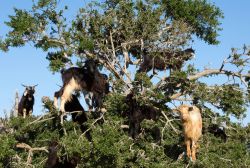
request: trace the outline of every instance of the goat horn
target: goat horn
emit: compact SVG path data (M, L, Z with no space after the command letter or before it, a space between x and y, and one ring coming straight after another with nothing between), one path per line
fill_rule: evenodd
M38 86L38 84L37 84L32 87L34 87Z
M62 86L58 84L55 84L61 88Z
M22 84L20 84L24 87L28 87L26 85Z

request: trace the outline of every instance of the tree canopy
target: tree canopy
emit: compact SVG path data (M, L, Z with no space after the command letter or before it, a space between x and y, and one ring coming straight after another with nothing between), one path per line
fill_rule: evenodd
M192 43L197 37L208 45L219 45L218 35L221 28L220 21L223 17L222 11L213 4L206 0L117 0L93 1L86 6L80 7L75 17L70 21L65 14L69 7L59 8L59 0L34 0L32 10L14 9L16 14L9 16L9 21L5 22L11 29L0 42L0 49L7 52L12 47L22 47L28 42L47 53L46 59L50 61L49 68L53 73L58 72L69 65L74 66L82 66L84 60L91 58L99 60L100 69L109 76L111 91L105 98L104 105L107 111L104 115L104 121L101 125L88 113L90 120L86 123L90 127L93 138L92 146L81 134L79 129L72 122L67 121L63 128L59 125L58 113L51 105L45 104L48 113L44 116L32 117L27 119L13 118L5 123L6 127L15 128L14 132L0 135L3 148L0 153L0 159L3 164L34 166L41 167L46 157L46 150L33 151L31 156L30 152L13 147L18 143L25 143L34 148L48 146L48 141L57 140L60 144L59 155L69 157L77 153L81 156L80 167L180 167L184 165L196 167L246 167L250 165L249 152L249 127L244 127L230 121L230 117L243 118L246 114L246 110L249 104L250 97L249 93L250 75L248 71L250 51L248 46L244 45L243 49L233 48L225 58L220 67L209 68L200 70L194 66L185 64L189 59L183 58L178 54L192 47ZM193 104L202 109L203 125L203 136L198 154L198 161L190 164L187 160L177 160L179 154L184 150L181 144L183 138L179 119L171 110L183 102ZM129 110L125 97L132 92L139 106L152 106L159 111L159 117L156 121L148 120L142 120L140 136L132 140L125 127L129 122L129 117L123 117L123 113ZM164 70L158 70L159 73L140 71L140 67L147 57L157 69L156 63L158 59L168 63ZM227 143L209 132L209 127L214 124L224 128L228 137ZM215 83L211 84L202 79L223 78L225 84ZM160 142L156 140L155 130L160 130ZM62 129L66 130L67 135L60 134ZM174 69L176 63L182 68Z

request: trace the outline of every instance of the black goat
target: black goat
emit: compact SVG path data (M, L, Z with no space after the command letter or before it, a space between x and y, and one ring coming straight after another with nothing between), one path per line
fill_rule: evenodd
M90 142L92 139L92 138L89 131L87 131L88 128L84 123L87 122L87 118L88 119L84 110L84 109L80 103L76 95L72 94L71 99L65 103L65 109L67 112L74 112L72 113L71 113L72 119L74 122L78 123L83 134L86 130L87 132L86 133L85 135L86 137ZM78 113L73 113L76 112Z
M175 52L152 52L144 51L143 62L142 62L138 71L139 72L147 72L153 69L153 73L155 73L155 69L160 70L165 70L168 68L174 70L180 70L183 65L184 62L194 57L194 51L192 48L188 48L183 51ZM160 56L156 55L158 54L162 55Z
M127 95L125 102L128 106L128 111L122 114L124 117L128 117L129 121L129 134L132 138L136 138L141 131L140 123L145 119L151 120L149 119L156 120L157 118L158 112L153 106L145 105L139 105L139 104L134 97L134 95L135 94L131 93Z
M87 93L85 96L85 100L87 104L91 110L94 108L101 107L103 102L102 102L105 95L109 93L109 87L108 78L106 74L96 73L96 77L95 75L96 80L93 84L92 91Z
M227 141L227 137L228 137L225 132L224 127L220 128L222 127L218 127L220 126L216 124L213 124L208 127L208 132L212 133L215 137L220 137L225 143Z
M57 106L57 100L60 96L61 97L60 110L65 113L65 103L70 100L72 91L83 91L92 92L97 95L96 99L100 102L100 95L106 94L107 90L107 87L108 83L106 79L104 79L103 74L101 74L97 68L97 66L98 62L92 59L90 59L86 61L84 66L80 68L76 67L73 67L61 72L62 76L63 86L58 92L55 92L54 97L54 104L56 108ZM99 106L101 104L100 103L98 103Z
M184 152L185 152L185 148L182 146L178 144L167 144L169 145L164 145L164 152L167 156L173 160L175 160L179 159Z
M66 157L59 158L57 154L58 148L59 150L59 145L56 141L52 141L49 145L48 151L49 150L48 158L46 162L44 167L47 168L73 168L77 167L78 162L80 161L80 157L79 154L73 154L74 156L68 158Z
M54 141L50 143L48 150L49 151L48 158L46 162L44 167L47 168L55 168L59 166L59 159L57 155L58 147L59 147L57 142L55 141Z
M26 116L30 116L32 114L33 110L33 108L35 100L34 98L35 88L38 85L31 86L27 86L23 85L25 88L25 90L18 105L18 114L19 116L23 116L24 119Z

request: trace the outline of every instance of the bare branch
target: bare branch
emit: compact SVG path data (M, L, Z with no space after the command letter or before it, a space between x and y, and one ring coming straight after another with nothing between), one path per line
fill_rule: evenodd
M230 71L217 69L207 69L194 75L189 76L188 79L191 80L195 80L201 77L203 77L209 75L215 75L226 74L226 75L240 78L243 77L250 77L250 74L241 74L237 72Z
M112 36L112 32L110 30L110 40L112 48L113 58L114 59L116 59L116 57L114 45Z
M166 114L162 111L161 112L161 113L167 121L166 124L170 125L170 126L174 131L177 135L178 133L179 135L180 131L174 127L171 123L172 120L169 119Z
M110 62L100 59L99 58L99 62L104 65L106 65L106 67L109 71L114 72L112 73L116 76L115 77L121 80L130 88L132 87L131 84L125 81L121 75L120 77L120 75L116 70L114 66L114 64L113 66ZM86 55L87 55L92 58L96 57L95 56L94 54L87 51L85 51Z
M246 77L250 77L250 74L242 74L238 72L228 71L229 70L212 69L205 69L204 71L200 72L196 73L198 74L188 76L187 79L191 80L195 80L208 75L225 75L239 78L243 84L247 87L248 86L244 79L242 78ZM176 99L186 93L177 93L175 94L170 97L172 100ZM160 87L163 82L168 78L166 77L163 79L159 82L158 82L154 88ZM179 86L182 84L177 85Z
M28 124L29 125L36 123L41 122L41 119L46 116L51 114L48 114L50 113L46 114L45 114L41 116L40 117L33 121ZM53 116L53 118L54 118L54 117Z
M44 152L49 153L46 147L37 147L33 148L27 144L23 143L19 143L15 146L18 148L24 149L28 150L28 155L26 163L29 164L32 162L33 151L46 151Z
M82 133L78 139L79 141L81 137L82 138L87 132L91 130L94 125L100 120L104 118L104 112L100 117L95 120L87 130L84 130L86 131Z
M121 125L120 128L123 129L129 129L129 125Z

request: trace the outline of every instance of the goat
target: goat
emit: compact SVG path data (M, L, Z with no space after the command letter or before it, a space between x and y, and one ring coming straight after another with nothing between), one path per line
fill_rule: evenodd
M198 143L198 141L202 134L202 119L200 111L196 106L182 105L178 107L177 110L180 114L183 127L184 139L186 147L186 150L188 158L191 158L192 162L196 160L196 150ZM190 148L191 145L191 150Z
M71 100L66 102L65 105L65 109L67 112L74 112L72 113L71 113L72 119L72 121L78 123L83 134L88 128L88 127L84 125L85 121L86 123L88 119L83 107L82 106L79 101L76 95L74 94L72 94L72 96ZM87 131L85 135L88 140L91 141L92 139L92 138L89 131ZM75 112L78 111L78 113Z
M101 107L102 105L102 101L105 95L109 93L109 87L108 78L106 74L96 73L96 77L95 75L96 80L93 84L92 91L90 92L85 91L84 94L85 101L91 111L93 110L93 108Z
M54 106L57 107L57 100L60 96L61 100L60 107L60 111L65 112L65 103L69 100L71 99L71 93L74 91L80 91L84 90L87 91L91 90L91 86L92 86L95 79L94 77L96 69L96 63L94 60L90 59L85 62L85 66L79 68L77 67L73 67L66 70L62 70L61 73L63 85L59 91L55 92L54 97Z
M25 87L25 90L18 105L18 114L19 116L23 116L24 119L26 116L30 116L32 114L33 110L33 108L35 100L34 98L35 88L38 85L31 86L21 85Z
M215 137L220 137L225 143L227 141L227 137L228 137L225 132L224 127L219 127L219 125L215 124L213 124L208 127L208 132L212 133Z
M78 162L80 161L80 157L79 154L73 154L74 156L68 158L66 157L59 158L57 154L58 148L59 150L59 146L58 142L54 141L52 141L49 145L48 151L49 149L48 158L46 162L44 167L47 168L73 168L77 167Z
M59 167L59 159L57 155L58 147L58 143L56 141L52 141L49 146L48 151L49 151L48 156L48 158L46 162L44 167L47 168L54 168Z
M160 70L160 71L165 70L168 68L174 70L180 70L183 65L184 62L194 57L194 51L192 48L188 48L183 51L173 52L158 52L160 53L154 52L156 53L152 52L144 51L143 61L140 65L138 72L147 72L153 69L153 73L155 74L155 69ZM153 56L153 54L159 54L162 56Z
M57 107L57 100L60 96L61 100L60 107L60 111L64 113L65 111L65 103L71 99L71 93L74 91L92 92L97 95L96 98L99 101L97 102L101 101L100 95L108 93L107 92L107 87L108 83L106 79L104 79L104 75L99 72L97 68L97 61L93 60L94 59L90 59L86 61L84 66L80 68L76 67L73 67L61 72L63 85L61 89L54 94L54 106Z
M126 112L121 115L128 117L129 121L129 134L132 138L136 138L140 132L141 130L140 123L145 119L151 120L149 119L155 120L157 119L157 115L158 111L152 106L146 105L139 105L139 104L134 97L134 95L133 93L129 93L126 98L125 103L129 106L128 111L124 111Z
M164 153L170 158L174 160L180 159L183 155L184 151L184 149L182 145L176 144L167 144L169 145L164 145Z

